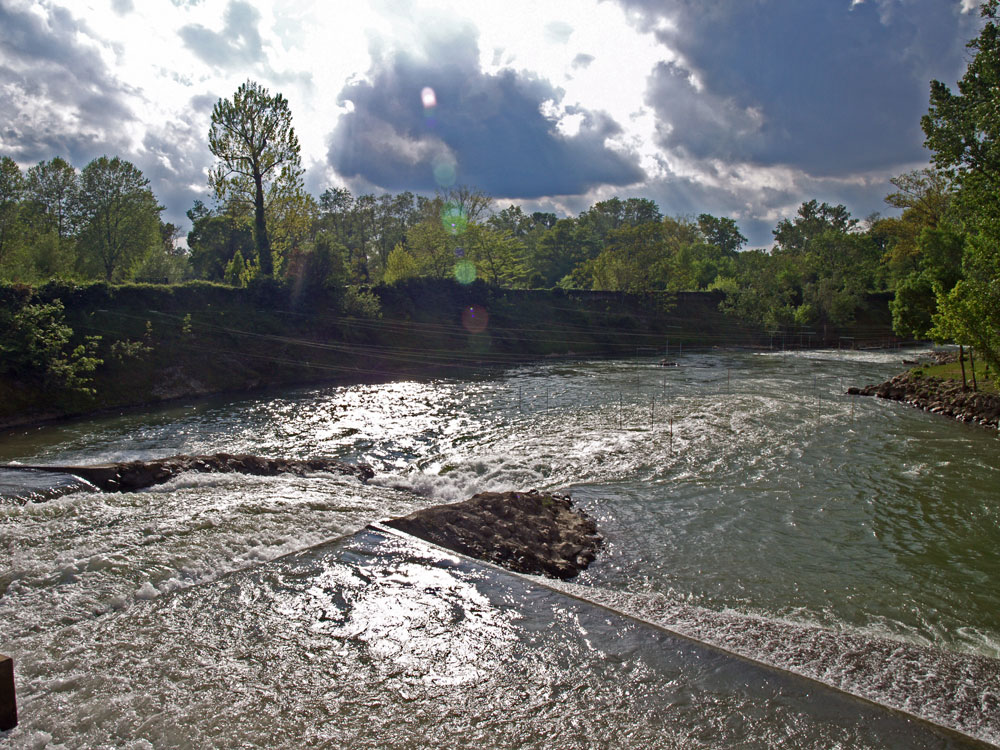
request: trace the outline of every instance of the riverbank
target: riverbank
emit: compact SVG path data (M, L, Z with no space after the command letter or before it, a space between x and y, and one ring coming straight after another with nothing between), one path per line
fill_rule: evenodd
M1000 395L963 388L961 381L928 376L919 367L898 375L880 384L849 388L847 392L852 395L872 396L902 402L935 414L941 414L961 421L995 428L1000 427Z
M0 317L14 322L0 339L7 360L0 368L0 430L186 398L319 383L376 382L400 378L463 377L483 368L505 367L549 357L588 358L671 354L697 347L779 347L777 335L750 327L718 310L724 295L718 292L628 294L571 290L505 290L477 282L466 286L451 280L419 279L369 290L302 290L269 281L241 289L200 282L171 286L51 283L39 288L0 286ZM865 315L849 330L823 329L827 345L883 343L891 336L886 300L873 299ZM70 383L65 375L72 352L87 344L96 363L82 383ZM780 334L781 347L794 348L821 345L818 331Z

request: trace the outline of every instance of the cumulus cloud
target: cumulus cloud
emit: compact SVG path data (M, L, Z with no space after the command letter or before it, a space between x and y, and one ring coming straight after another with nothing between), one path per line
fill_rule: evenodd
M122 145L122 127L135 118L127 102L131 92L109 73L96 46L81 41L90 37L89 30L65 9L54 7L43 17L28 10L19 10L0 5L0 111L4 112L5 125L0 133L0 148L18 161L33 161L51 158L58 154L75 161L93 158L96 152L112 152Z
M230 68L254 64L263 61L265 57L262 38L258 29L260 14L252 5L241 0L231 0L224 15L224 28L220 31L214 31L200 24L192 24L182 27L178 32L187 47L204 62L222 68Z
M107 67L100 53L100 41L91 29L64 9L52 6L44 16L0 5L0 111L5 112L0 130L0 151L25 165L61 156L80 169L99 155L118 155L135 163L149 180L160 202L167 207L164 219L182 223L185 209L206 193L205 171L210 164L202 124L186 117L153 123L139 123L131 104L141 98L141 93L121 83ZM191 110L203 109L206 102L196 102Z
M891 168L926 159L918 119L927 110L928 82L933 77L952 79L964 68L963 39L974 34L974 19L962 12L961 3L938 0L887 0L859 3L843 0L809 4L796 0L727 0L654 2L650 0L618 0L627 7L645 14L646 24L677 57L675 63L659 65L650 78L648 101L659 117L659 140L666 149L682 149L694 157L734 159L765 165L790 165L813 175L840 177L860 171Z
M634 155L609 148L606 141L621 132L620 126L604 113L574 109L580 128L570 137L556 128L561 92L540 77L507 69L491 74L482 72L475 33L470 27L448 29L436 29L433 36L425 37L422 48L385 55L373 49L373 65L364 80L352 81L341 90L339 99L352 109L340 119L330 138L329 163L340 175L390 190L433 190L441 183L442 173L454 168L456 182L473 185L495 195L524 198L583 193L599 184L630 185L645 179ZM434 106L428 106L421 93L427 88L434 90Z

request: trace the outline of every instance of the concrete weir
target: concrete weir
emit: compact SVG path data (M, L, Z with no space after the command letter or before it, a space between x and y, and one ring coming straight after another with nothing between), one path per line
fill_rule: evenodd
M18 723L14 680L13 659L0 653L0 731L7 731L13 729Z

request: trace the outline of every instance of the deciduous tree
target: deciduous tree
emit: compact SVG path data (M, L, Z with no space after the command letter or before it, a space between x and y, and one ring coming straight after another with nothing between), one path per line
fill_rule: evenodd
M83 224L79 242L81 259L85 267L96 268L106 281L121 280L129 277L131 271L151 249L162 242L159 215L163 208L158 205L147 180L135 165L118 157L110 158L102 156L89 163L81 172L78 208Z
M301 191L300 146L291 121L291 113L287 100L280 94L270 95L267 89L252 81L247 81L238 88L231 99L220 99L213 109L209 134L209 148L220 161L211 172L210 180L219 198L225 200L232 198L243 200L253 207L254 221L254 236L262 275L273 276L274 267L266 216L266 205L269 195Z

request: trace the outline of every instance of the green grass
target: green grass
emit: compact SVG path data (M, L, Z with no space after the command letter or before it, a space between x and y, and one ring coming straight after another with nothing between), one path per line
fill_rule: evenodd
M955 380L961 383L962 377L961 365L957 361L952 363L937 365L926 365L916 369L921 370L924 376ZM1000 389L995 381L987 378L985 362L977 358L975 362L975 374L979 391L991 393L1000 393ZM965 367L967 385L972 388L972 367L966 358Z

